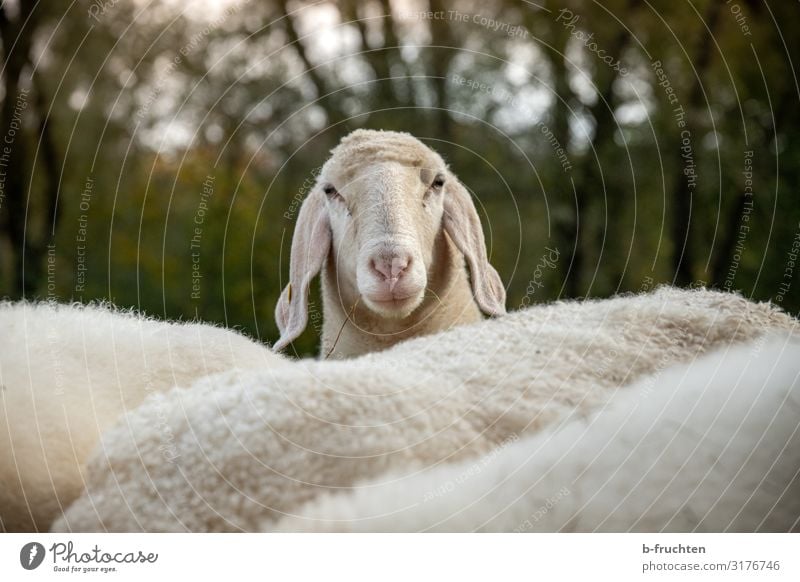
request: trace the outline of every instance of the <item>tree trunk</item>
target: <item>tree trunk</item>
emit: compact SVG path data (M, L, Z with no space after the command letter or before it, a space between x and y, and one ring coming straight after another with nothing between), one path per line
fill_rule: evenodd
M674 247L673 255L674 283L678 285L688 285L694 281L694 250L691 238L691 225L693 197L688 181L684 179L683 171L684 163L680 147L676 143L678 174L671 199L673 203L673 214L672 235ZM685 108L687 119L690 125L693 113L702 107L704 97L702 79L710 63L713 52L713 41L723 2L709 2L704 19L708 30L703 33L692 62L696 71L696 75L692 82ZM693 147L692 153L696 166L698 150Z
M380 0L380 4L384 17L381 22L383 44L379 46L369 42L367 28L364 21L360 17L357 1L349 0L341 5L340 9L345 19L352 21L358 29L361 55L366 61L375 74L376 81L371 94L371 101L374 107L383 107L392 106L401 102L394 88L394 82L389 80L392 75L392 66L397 60L392 57L397 50L398 40L394 30L394 22L390 4L387 0Z
M327 111L329 125L335 125L344 121L347 117L339 105L338 97L332 94L333 90L315 65L310 60L296 28L293 16L288 11L286 0L278 0L277 4L279 13L285 29L289 38L288 44L293 47L303 64L308 76L316 90L318 99L317 103Z
M456 44L452 32L450 22L446 20L431 20L431 28L437 26L436 30L432 35L438 45L445 48L430 47L430 56L432 80L435 100L433 113L435 125L439 139L449 141L453 139L451 118L448 108L449 103L448 90L449 81L448 76L450 65L455 49ZM448 8L444 0L429 0L429 10L433 12L445 12Z
M600 78L595 82L599 90L598 101L588 110L595 123L595 129L588 151L576 165L574 176L574 187L575 213L560 228L561 238L566 250L565 257L571 257L571 266L565 280L565 293L572 297L590 294L591 289L584 289L587 236L586 231L587 223L586 216L596 191L603 186L602 178L593 153L602 149L612 141L616 126L614 111L617 101L612 87L618 76L614 70L602 68ZM614 61L619 61L624 50L632 38L632 31L628 28L622 26L610 42L607 54L612 56ZM629 18L640 5L642 0L629 0L626 12ZM610 197L619 195L607 192L610 204L617 204ZM584 213L584 220L580 220L579 213Z
M4 217L0 223L10 244L13 279L10 293L13 298L28 297L36 290L35 282L36 264L31 265L30 276L26 277L26 271L30 263L26 264L27 201L28 163L26 156L26 139L23 122L24 114L28 107L28 91L20 89L20 83L23 71L30 62L32 39L36 26L37 14L33 12L34 2L22 0L19 7L19 13L14 21L9 20L4 6L0 6L0 26L5 62L4 80L5 96L0 112L0 127L3 151L6 156L3 161L6 173L4 187Z
M33 291L41 290L45 272L45 257L48 245L54 245L56 231L60 215L60 184L61 172L60 159L52 130L50 117L48 111L48 101L45 95L44 87L36 72L33 77L34 87L34 99L39 120L38 131L42 168L45 178L43 187L44 217L40 238L36 237L29 229L25 242L25 251L28 269L26 281L30 281L30 285Z
M716 287L724 287L731 262L734 255L736 243L746 206L747 197L742 187L736 200L731 206L724 223L727 229L721 243L718 247L711 268L711 282ZM775 151L777 136L780 128L791 127L791 121L788 117L796 98L794 93L792 84L787 84L777 101L771 130L764 135L763 146L763 152ZM760 16L763 8L762 4L756 1L745 2L754 14ZM776 48L783 48L780 44L776 42ZM755 149L752 145L748 144L748 149ZM755 167L752 171L755 175Z

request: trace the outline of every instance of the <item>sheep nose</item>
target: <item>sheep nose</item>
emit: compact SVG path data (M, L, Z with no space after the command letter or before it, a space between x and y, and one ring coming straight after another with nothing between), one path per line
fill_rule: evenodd
M372 258L371 263L372 270L378 278L389 284L390 290L392 290L401 277L406 273L411 262L411 258L410 254L404 253L389 253L387 254L380 254Z

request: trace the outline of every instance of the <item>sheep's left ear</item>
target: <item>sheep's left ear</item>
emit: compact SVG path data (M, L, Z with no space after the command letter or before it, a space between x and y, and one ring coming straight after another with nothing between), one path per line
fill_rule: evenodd
M290 260L290 274L288 286L282 292L275 310L275 319L282 335L273 347L274 352L284 348L301 334L306 326L308 318L308 294L311 281L319 272L329 252L332 237L329 218L323 193L316 187L304 201L299 212L291 247Z
M479 217L470 195L464 186L451 174L445 182L443 223L445 230L459 250L463 253L470 270L470 276L473 294L478 305L484 313L495 316L505 314L506 291L499 275L489 262L483 233Z

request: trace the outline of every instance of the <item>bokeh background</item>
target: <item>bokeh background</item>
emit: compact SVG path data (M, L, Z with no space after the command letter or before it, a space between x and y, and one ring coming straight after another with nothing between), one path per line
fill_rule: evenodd
M271 343L278 336L272 313L287 272L288 248L298 207L330 149L348 132L360 127L408 131L438 150L476 197L491 246L491 259L509 288L509 309L557 299L644 291L662 283L711 286L774 302L796 314L800 308L800 195L799 2L770 0L581 1L519 0L216 1L118 0L33 2L4 0L0 9L3 63L0 93L0 297L84 302L106 300L159 317L215 321ZM316 353L320 301L314 296L311 326L294 346L298 354Z

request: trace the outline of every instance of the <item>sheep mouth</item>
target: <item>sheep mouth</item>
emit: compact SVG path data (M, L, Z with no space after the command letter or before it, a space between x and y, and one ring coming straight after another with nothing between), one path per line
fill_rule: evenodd
M405 303L410 299L414 299L417 295L410 295L403 297L393 297L389 299L377 299L370 297L369 300L380 305L399 305Z
M417 294L405 296L377 297L366 297L372 303L384 306L403 305L417 298Z
M363 297L370 308L384 315L394 315L398 318L408 314L416 308L420 302L421 298L419 292L411 295L371 296L367 295Z

